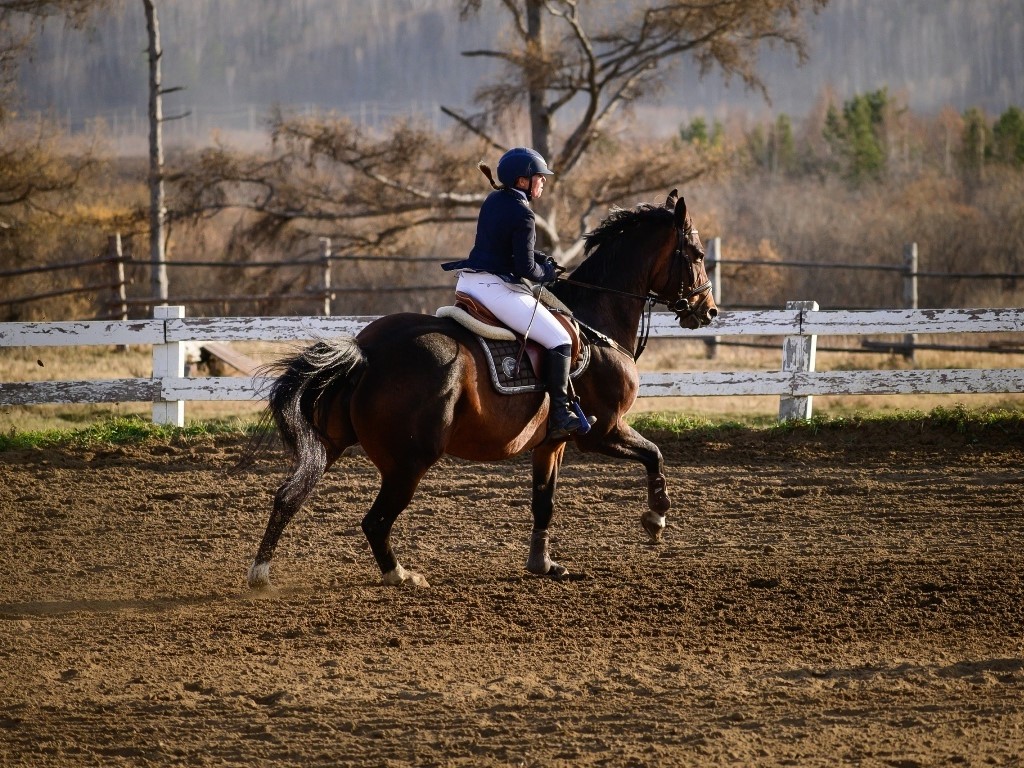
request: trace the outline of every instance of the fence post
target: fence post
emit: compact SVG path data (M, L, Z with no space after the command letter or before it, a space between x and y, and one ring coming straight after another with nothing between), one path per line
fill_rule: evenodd
M108 237L108 257L112 266L114 299L113 304L114 316L124 322L128 319L128 309L126 298L125 272L124 268L122 242L120 232ZM129 348L127 345L118 345L116 348L118 352L127 352Z
M184 377L185 357L185 345L181 342L170 342L153 346L153 369L152 378L157 381L167 378L180 378ZM158 397L153 403L153 423L158 424L167 424L180 427L184 426L184 401L167 401ZM154 306L154 319L170 319L183 318L186 314L183 306L165 306Z
M904 308L918 310L918 244L914 242L904 246L904 267L903 288ZM904 359L913 362L915 358L915 348L918 335L912 333L904 335L904 348L903 355Z
M712 283L712 296L717 307L721 305L721 237L714 237L709 241L705 259L705 265L708 276ZM706 339L706 359L713 359L717 358L718 348L721 340L719 336L714 336Z
M331 239L324 237L320 239L320 255L322 267L323 299L323 316L331 316L331 305L334 295L331 291Z
M816 335L787 336L784 340L782 368L783 372L809 372L814 370L816 350ZM812 414L812 396L791 397L791 396L780 397L779 422L794 419L810 419ZM801 329L803 326L803 311L815 311L820 309L816 301L787 301L786 310L801 310Z
M114 313L118 319L123 321L128 319L128 307L126 301L126 290L122 243L120 232L108 237L108 257L112 266L112 270L114 281L113 285L114 295Z

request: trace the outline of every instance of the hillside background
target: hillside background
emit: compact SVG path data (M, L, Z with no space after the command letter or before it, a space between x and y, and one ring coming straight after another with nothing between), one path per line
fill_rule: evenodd
M420 114L442 126L448 125L438 106L465 107L488 70L478 59L466 60L459 52L490 43L500 35L499 16L485 14L470 23L458 22L458 0L192 0L160 4L165 86L184 86L186 90L167 98L167 113L191 111L186 119L168 125L168 140L203 145L214 135L236 143L262 136L265 113L275 105L297 109L335 110L367 124L385 123L397 115ZM770 105L738 83L726 84L715 74L699 80L695 67L681 66L669 91L639 124L654 133L669 134L696 117L716 119L745 114L756 120L770 113L805 114L825 93L838 100L886 86L919 114L934 114L948 105L959 111L976 106L996 115L1010 105L1024 103L1024 3L1019 0L834 0L825 11L811 20L810 63L798 69L792 55L768 51L761 69L773 100ZM130 2L102 17L94 29L84 33L50 22L31 61L22 70L23 114L47 112L75 131L92 129L98 117L128 151L145 134L146 76L144 19L140 3Z

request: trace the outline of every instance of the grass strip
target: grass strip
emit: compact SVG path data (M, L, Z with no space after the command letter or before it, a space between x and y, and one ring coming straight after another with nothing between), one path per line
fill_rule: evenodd
M950 407L938 407L927 413L916 410L864 413L840 416L816 416L808 420L797 420L779 423L768 417L753 417L749 419L716 421L674 412L654 412L638 414L629 419L632 427L654 441L701 438L725 438L738 432L760 431L769 434L817 434L824 431L853 431L870 427L914 427L921 430L930 429L951 430L962 433L995 430L1024 437L1024 412L1001 409L970 409L960 403ZM198 421L181 428L154 424L137 416L117 416L80 429L66 430L22 431L14 429L0 435L0 452L65 446L134 444L148 442L178 443L218 436L249 437L258 427L256 421L244 422L237 419Z

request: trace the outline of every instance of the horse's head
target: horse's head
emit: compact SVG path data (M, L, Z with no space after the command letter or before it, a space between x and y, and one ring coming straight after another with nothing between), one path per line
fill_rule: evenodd
M718 309L714 300L711 282L707 275L704 262L705 252L696 229L693 225L684 200L674 188L668 195L665 207L673 213L674 241L666 247L669 262L667 268L661 271L665 278L660 284L654 287L654 291L675 313L681 327L693 329L708 325L718 315Z

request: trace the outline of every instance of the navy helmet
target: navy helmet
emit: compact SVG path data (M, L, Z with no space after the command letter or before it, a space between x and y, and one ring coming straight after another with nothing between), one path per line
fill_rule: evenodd
M549 169L543 156L534 150L526 147L517 147L507 151L500 159L497 166L497 174L499 182L507 187L514 187L517 179L521 177L531 178L534 174L553 175L553 171Z

